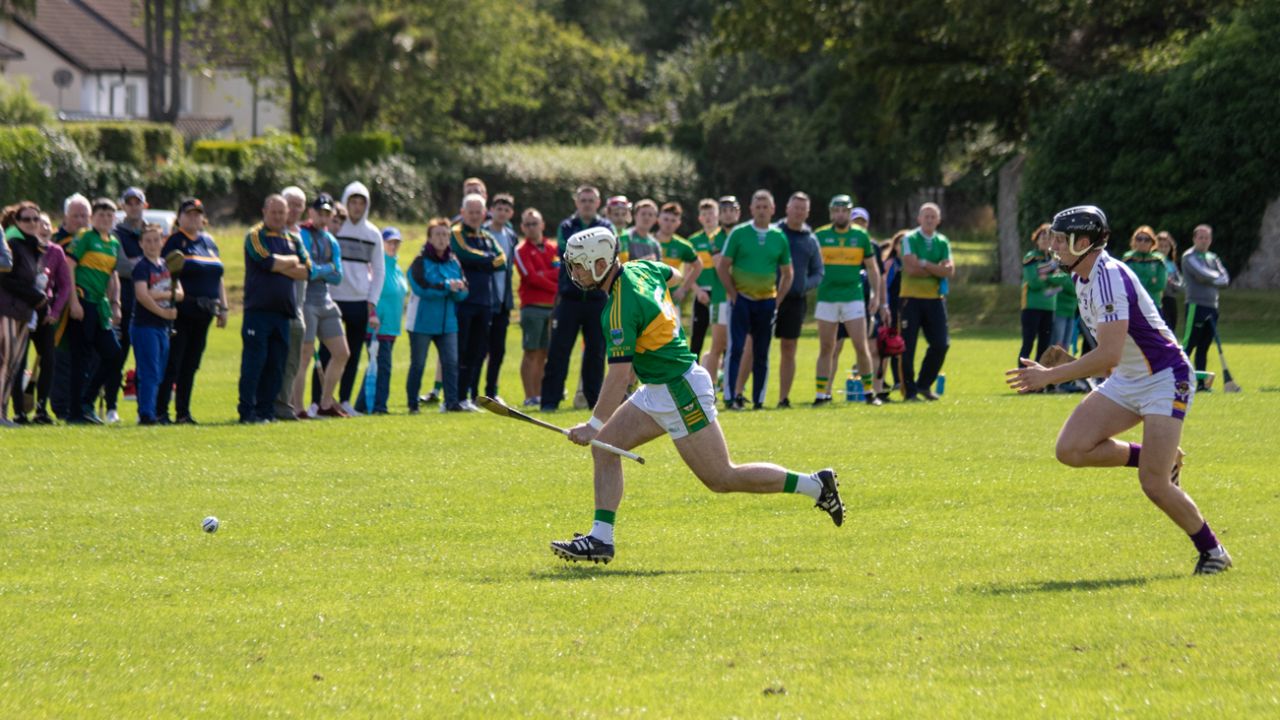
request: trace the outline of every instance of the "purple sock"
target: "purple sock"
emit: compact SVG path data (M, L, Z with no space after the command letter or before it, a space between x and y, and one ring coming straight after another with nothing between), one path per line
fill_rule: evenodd
M1126 463L1126 467L1139 467L1139 460L1142 447L1140 443L1129 443L1129 457Z
M1206 552L1219 546L1219 542L1216 536L1210 528L1206 521L1203 526L1195 533L1189 535L1198 552Z

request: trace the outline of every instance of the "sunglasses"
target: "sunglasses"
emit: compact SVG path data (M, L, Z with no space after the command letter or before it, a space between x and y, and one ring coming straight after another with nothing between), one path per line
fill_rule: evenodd
M1135 242L1154 242L1154 239L1149 236L1145 235L1140 235L1135 238Z
M16 218L18 222L36 222L39 220L39 216L19 216Z

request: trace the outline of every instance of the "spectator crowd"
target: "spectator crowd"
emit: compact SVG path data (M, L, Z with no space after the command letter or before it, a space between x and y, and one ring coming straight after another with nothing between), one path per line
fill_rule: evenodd
M799 338L813 297L820 349L814 372L813 405L829 404L838 395L841 347L848 338L856 355L843 387L846 400L880 406L899 388L902 401L937 400L949 343L946 297L956 270L938 204L921 205L917 225L881 243L870 238L870 213L844 194L828 199L826 225L811 226L813 199L801 191L787 197L780 220L772 193L756 190L745 209L732 194L698 201L695 234L681 237L685 208L677 202L603 195L586 184L574 191L575 212L551 228L541 211L469 178L456 217L430 219L420 253L401 258L402 231L370 221L374 198L365 184L351 181L337 198L291 186L264 199L261 220L242 238L245 268L237 410L240 423L263 423L386 414L392 388L402 385L410 414L438 404L440 412L475 412L478 395L497 396L513 311L519 314L521 390L526 408L554 411L564 402L593 407L603 382L607 342L600 318L607 296L574 286L559 258L568 237L601 226L617 234L622 262L662 262L682 270L683 281L670 289L694 352L715 379L726 409L762 408L771 370L779 375L778 407L790 408ZM135 186L116 200L73 194L65 200L57 228L49 214L27 200L4 208L0 263L0 425L121 423L120 398L136 399L138 424L194 424L192 398L211 327L226 328L230 309L219 243L209 234L203 202L195 197L181 202L172 229L146 222L147 194ZM1206 354L1216 332L1218 291L1230 278L1211 250L1212 228L1202 224L1179 262L1174 237L1144 225L1134 232L1125 258L1174 328L1179 292L1187 301L1184 343L1206 385ZM1023 265L1020 357L1038 357L1052 344L1071 349L1092 342L1078 319L1072 281L1048 250L1048 225L1035 229ZM409 368L397 383L392 350L407 333ZM568 366L580 354L580 375L569 393ZM780 347L777 368L771 367L770 348L776 338Z

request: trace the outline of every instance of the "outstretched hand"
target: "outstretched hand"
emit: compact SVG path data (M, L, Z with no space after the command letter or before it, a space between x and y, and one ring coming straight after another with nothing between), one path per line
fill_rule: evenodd
M1022 394L1036 392L1049 384L1048 376L1050 369L1043 366L1033 360L1026 358L1019 358L1023 367L1006 371L1006 383L1013 389Z

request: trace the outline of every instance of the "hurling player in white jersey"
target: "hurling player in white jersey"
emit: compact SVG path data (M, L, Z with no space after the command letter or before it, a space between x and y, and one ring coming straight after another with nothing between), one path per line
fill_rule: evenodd
M1052 250L1073 274L1082 318L1097 340L1097 346L1074 361L1049 369L1029 359L1020 359L1023 367L1006 372L1008 384L1023 394L1051 385L1112 372L1106 381L1078 405L1060 432L1056 448L1057 460L1070 467L1136 467L1144 494L1190 537L1199 554L1195 574L1217 574L1233 564L1198 508L1178 483L1182 453L1179 447L1183 420L1193 398L1192 366L1161 317L1158 309L1130 268L1109 255L1105 249L1110 232L1104 212L1093 206L1077 206L1057 213L1051 226ZM1113 438L1142 422L1143 443L1127 443Z

